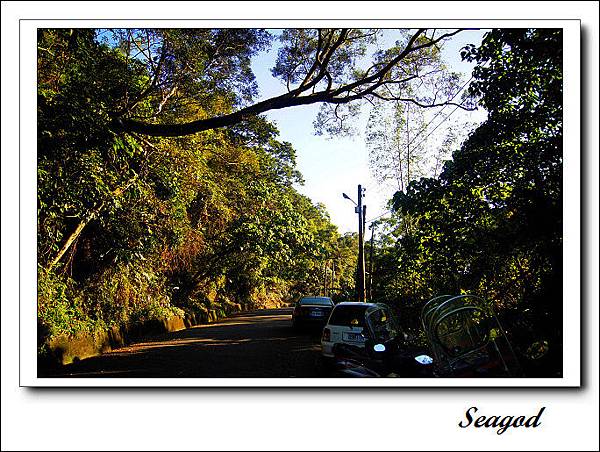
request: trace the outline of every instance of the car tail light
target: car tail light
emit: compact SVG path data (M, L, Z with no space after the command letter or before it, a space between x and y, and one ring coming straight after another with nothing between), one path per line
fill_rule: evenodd
M322 341L327 342L329 342L331 338L331 332L329 328L324 328L323 330L322 337Z

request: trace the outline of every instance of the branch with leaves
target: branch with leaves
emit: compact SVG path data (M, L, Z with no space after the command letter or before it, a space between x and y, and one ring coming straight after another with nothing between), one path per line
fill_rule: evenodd
M311 104L325 104L344 105L360 101L389 100L412 103L424 109L451 104L467 108L450 100L438 102L437 95L432 99L417 97L406 97L407 86L414 82L440 72L439 52L441 43L459 33L460 29L445 32L438 35L425 29L401 30L403 41L397 41L395 46L374 52L372 64L365 70L361 69L360 64L367 52L376 46L380 30L335 29L301 30L292 29L283 31L280 39L283 43L272 74L281 80L288 88L286 93L230 111L186 122L149 122L136 119L126 114L115 115L111 123L112 129L119 132L131 132L153 136L183 136L217 128L230 126L269 111ZM166 65L175 71L172 79L179 79L174 68L191 66L185 61L175 61L168 65L159 64L165 57L161 54L157 68L160 72ZM171 96L161 98L159 114ZM151 87L160 76L154 73ZM178 93L185 98L186 89L182 88ZM333 109L338 118L343 117L338 110ZM176 52L173 55L190 55ZM193 80L193 70L189 77Z

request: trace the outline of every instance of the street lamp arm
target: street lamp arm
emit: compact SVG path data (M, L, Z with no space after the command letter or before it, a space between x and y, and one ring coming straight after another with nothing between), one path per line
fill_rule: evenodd
M349 197L346 193L342 193L343 197L344 198L350 200L356 207L357 203Z

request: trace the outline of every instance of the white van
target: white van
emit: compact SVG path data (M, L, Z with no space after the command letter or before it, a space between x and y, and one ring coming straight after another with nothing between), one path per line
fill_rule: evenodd
M366 340L363 330L366 326L365 324L367 313L383 311L388 309L384 305L372 303L356 302L343 302L336 305L330 315L328 321L323 330L321 341L322 353L323 357L334 357L333 348L335 344L341 343L363 348Z

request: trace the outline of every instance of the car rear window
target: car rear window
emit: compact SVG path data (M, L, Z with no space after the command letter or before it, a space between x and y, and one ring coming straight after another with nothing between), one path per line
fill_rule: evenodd
M332 302L330 298L312 297L305 297L300 300L300 305L315 305L332 306Z
M368 306L337 306L332 313L328 323L332 325L341 326L355 326L364 327L365 321L365 312L368 308Z

